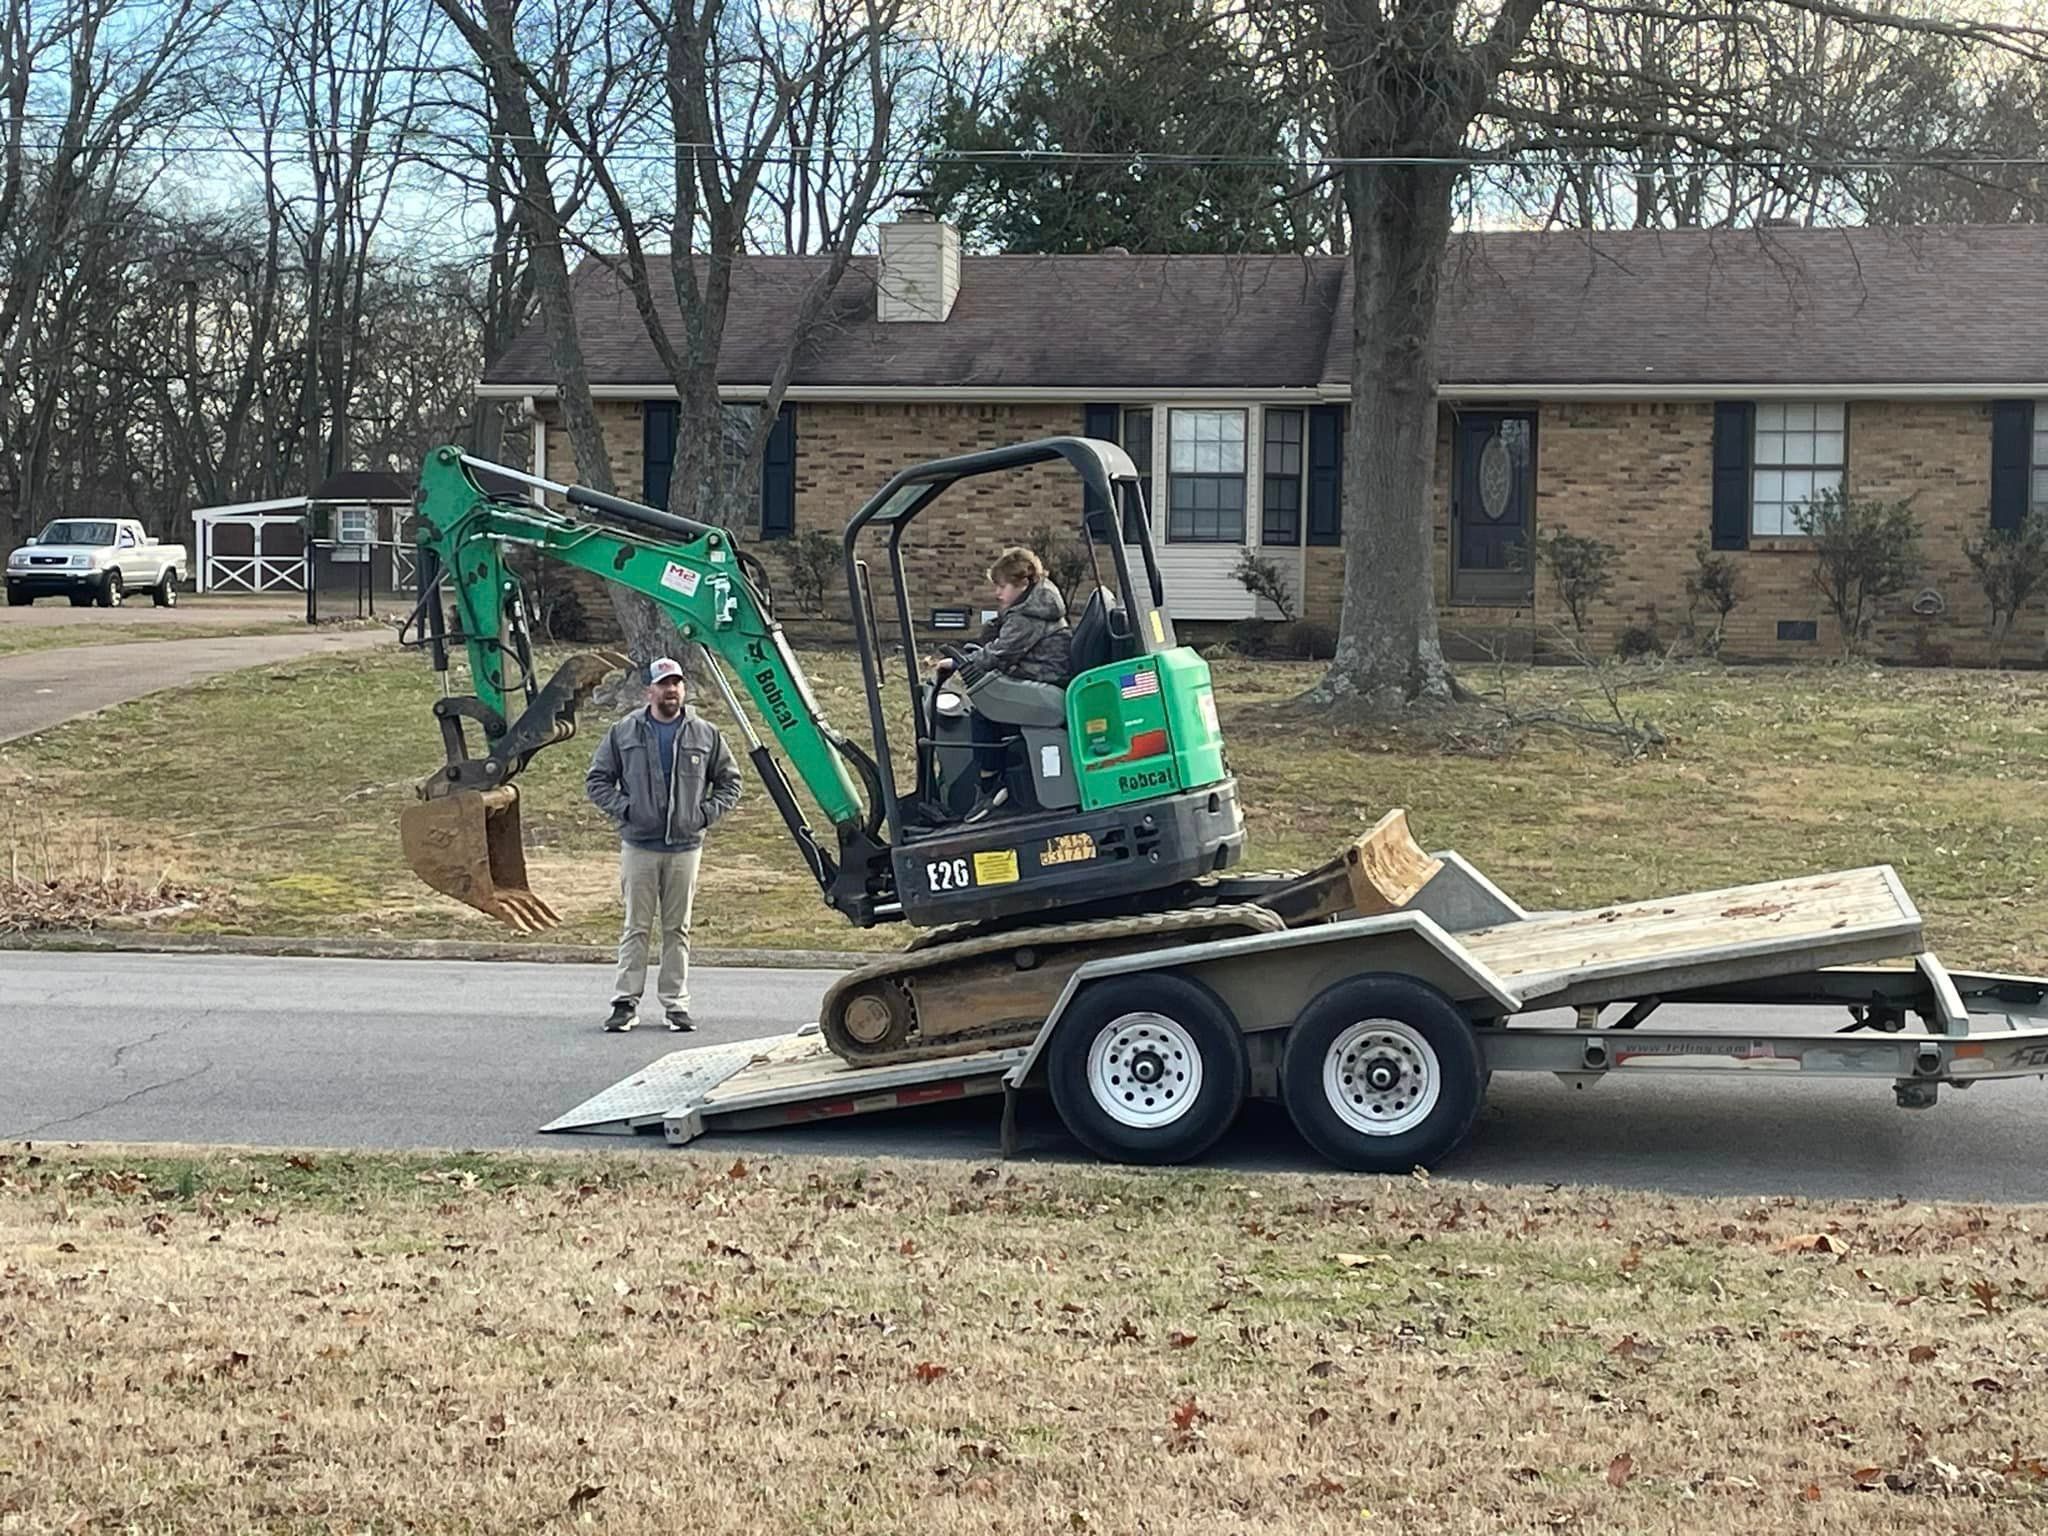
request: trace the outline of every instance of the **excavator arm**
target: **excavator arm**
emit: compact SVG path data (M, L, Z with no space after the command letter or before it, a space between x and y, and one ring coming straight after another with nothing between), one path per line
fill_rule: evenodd
M525 931L559 921L527 885L514 779L539 750L574 736L576 711L605 676L629 662L613 651L572 656L544 686L536 677L521 585L506 566L505 549L515 545L643 593L671 616L683 638L704 648L714 677L749 743L749 758L829 902L863 923L893 915L885 845L877 843L881 803L872 762L826 721L771 609L755 564L724 530L580 487L561 486L442 447L429 454L421 470L416 536L420 554L418 638L446 679L452 646L465 648L472 693L447 693L435 703L447 760L401 817L401 837L410 865L430 886ZM477 482L474 470L546 488L570 503L633 525L622 530L534 503L496 499ZM829 852L810 826L781 765L784 758L836 833ZM772 747L756 734L725 671L729 669L772 731ZM481 732L482 752L470 751L465 723ZM441 605L444 593L452 605L453 628Z

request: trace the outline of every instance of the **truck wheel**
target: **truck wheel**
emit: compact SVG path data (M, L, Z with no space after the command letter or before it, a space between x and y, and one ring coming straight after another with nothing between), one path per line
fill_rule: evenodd
M95 599L95 594L74 592L67 595L70 605L74 607L83 607L92 604Z
M106 607L121 606L124 594L120 573L116 570L108 573L96 596L97 606Z
M1070 1132L1091 1151L1110 1161L1163 1164L1189 1161L1204 1152L1231 1126L1242 1106L1250 1077L1245 1039L1228 1011L1208 989L1180 976L1152 974L1111 979L1091 986L1077 997L1049 1042L1048 1079L1055 1106Z
M1280 1080L1282 1098L1301 1135L1320 1153L1342 1167L1373 1173L1403 1173L1433 1164L1459 1147L1470 1133L1484 1097L1483 1064L1472 1029L1453 1004L1438 990L1406 976L1354 977L1331 986L1310 1003L1294 1025L1283 1057Z
M165 608L174 608L177 602L176 575L172 569L166 569L162 574L158 583L152 590L152 601L154 606Z
M8 588L6 596L8 606L32 606L34 601L33 596L24 591L12 588Z

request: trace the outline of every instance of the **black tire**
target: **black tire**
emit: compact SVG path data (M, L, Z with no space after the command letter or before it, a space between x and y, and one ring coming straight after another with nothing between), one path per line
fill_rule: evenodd
M1403 975L1371 975L1351 978L1328 987L1305 1008L1292 1029L1280 1070L1281 1096L1296 1127L1313 1148L1338 1166L1371 1173L1403 1173L1431 1166L1460 1147L1469 1136L1484 1098L1484 1066L1474 1031L1452 1003L1437 989ZM1387 1075L1384 1082L1346 1075L1345 1066L1368 1067ZM1340 1110L1331 1092L1348 1093L1348 1108ZM1404 1091L1423 1096L1404 1100Z
M96 595L92 593L72 593L67 596L72 607L84 607L93 603Z
M1067 1129L1089 1150L1109 1161L1152 1164L1185 1163L1207 1150L1234 1122L1243 1105L1250 1077L1245 1041L1232 1015L1208 989L1179 975L1149 974L1098 981L1077 996L1055 1031L1047 1048L1047 1075L1052 1098ZM1127 1051L1128 1073L1118 1073L1114 1057L1090 1065L1098 1045ZM1121 1093L1126 1109L1113 1112L1103 1096ZM1192 1096L1173 1103L1176 1082Z
M33 596L26 592L9 587L6 594L7 606L32 606L34 601Z
M158 583L151 592L153 606L173 609L177 603L176 574L174 570L167 568L162 574Z
M110 571L98 589L95 599L98 606L105 608L121 605L124 593L121 577L118 571Z

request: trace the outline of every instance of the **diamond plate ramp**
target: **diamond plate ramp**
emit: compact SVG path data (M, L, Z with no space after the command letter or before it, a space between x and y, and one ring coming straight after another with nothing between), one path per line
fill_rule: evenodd
M602 1091L541 1128L543 1132L635 1133L643 1129L659 1130L667 1117L694 1109L708 1093L747 1066L777 1041L756 1040L673 1051Z

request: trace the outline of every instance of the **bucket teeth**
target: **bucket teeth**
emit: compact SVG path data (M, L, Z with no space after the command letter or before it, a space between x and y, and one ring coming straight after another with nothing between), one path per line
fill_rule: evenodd
M529 888L525 866L516 787L504 785L483 791L462 791L409 805L401 814L401 841L409 864L425 884L524 934L556 926L561 918Z

